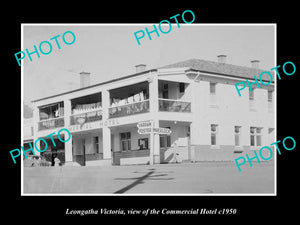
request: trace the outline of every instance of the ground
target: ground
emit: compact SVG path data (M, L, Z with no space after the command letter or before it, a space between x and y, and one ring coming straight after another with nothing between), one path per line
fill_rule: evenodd
M24 177L24 194L200 194L204 195L225 194L274 194L274 169L273 162L253 163L253 167L245 164L241 166L242 171L239 172L234 162L201 162L197 163L165 164L152 165L120 166L84 167L67 166L59 167L23 167Z

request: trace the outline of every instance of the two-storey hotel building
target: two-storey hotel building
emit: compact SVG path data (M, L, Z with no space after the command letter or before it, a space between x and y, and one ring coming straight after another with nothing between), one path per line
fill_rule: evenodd
M72 136L68 142L62 143L56 140L57 146L53 146L50 137L46 138L48 145L47 150L43 154L59 153L59 159L67 165L109 165L148 164L150 159L150 152L153 152L153 163L169 163L173 161L175 151L179 154L177 158L181 161L230 161L242 155L258 149L273 142L275 125L274 118L274 82L267 86L262 86L251 91L246 87L239 96L234 85L238 82L248 80L254 82L254 78L264 71L258 68L259 60L254 60L249 67L226 64L226 55L219 55L217 62L205 60L192 59L153 69L147 70L143 64L136 66L137 72L124 77L93 85L89 85L89 73L81 72L81 88L52 96L34 100L34 111L33 115L34 131L34 139L42 138L65 127L71 132ZM154 123L153 127L171 128L171 135L157 134L138 134L137 123L150 120ZM59 137L53 136L54 140Z

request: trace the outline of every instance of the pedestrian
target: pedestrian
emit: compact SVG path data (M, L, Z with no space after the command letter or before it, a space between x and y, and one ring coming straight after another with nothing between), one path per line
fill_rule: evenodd
M60 161L57 156L54 158L54 166L57 167L59 166L60 162Z
M33 167L39 166L39 163L36 157L34 155L32 158L33 161L31 165Z
M173 146L173 162L178 163L179 163L179 155L177 143L175 142Z

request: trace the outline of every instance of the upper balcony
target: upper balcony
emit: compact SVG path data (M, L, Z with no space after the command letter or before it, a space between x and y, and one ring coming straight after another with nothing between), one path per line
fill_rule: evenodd
M101 97L101 93L96 93L94 94L85 96L78 98L72 99L71 102L71 106L72 110L71 111L72 115L70 117L70 125L79 125L85 123L97 121L102 120L102 110Z
M38 129L39 131L67 126L80 125L103 120L103 112L108 115L107 119L123 117L145 113L149 113L151 109L160 112L170 112L175 114L164 114L164 116L170 116L176 119L180 115L176 113L191 113L191 102L185 99L191 99L191 91L188 84L179 82L172 81L158 80L157 93L155 93L155 88L151 89L156 97L150 96L149 85L148 81L145 81L138 83L113 89L109 91L109 99L105 99L105 103L109 100L109 107L102 109L102 93L100 92L71 99L66 101L70 101L68 104L62 101L49 105L39 107L40 118L38 124ZM157 109L152 108L151 104L157 105ZM70 107L68 109L64 107Z
M59 102L53 104L44 106L39 108L39 115L38 130L55 129L53 128L63 127L64 125L64 106L63 102Z
M159 107L159 111L168 112L186 112L190 113L191 111L191 102L189 101L184 100L187 99L191 99L191 93L189 84L180 82L169 81L159 80L158 85L158 89L159 97L158 102Z
M127 116L136 114L149 112L150 108L149 107L149 100L141 100L143 101L134 102L134 103L116 104L117 106L110 107L109 110L109 117L112 118Z
M190 113L191 111L191 102L178 100L170 99L159 99L159 111L170 112L186 112Z
M149 86L148 82L143 82L136 84L112 90L111 90L110 94L111 98L111 106L109 109L109 118L113 118L126 116L150 112L150 107L151 101L158 101L158 110L164 112L191 112L191 101L185 101L184 99L189 97L187 90L188 84L179 82L159 80L157 89L159 98L150 100L149 91Z
M150 112L149 93L149 86L148 82L142 82L136 84L120 88L114 89L110 91L110 100L111 104L109 108L109 118L113 118L126 116Z

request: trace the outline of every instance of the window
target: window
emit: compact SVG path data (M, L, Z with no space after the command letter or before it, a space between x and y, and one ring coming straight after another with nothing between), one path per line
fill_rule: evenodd
M162 95L163 99L168 99L168 84L163 84L163 88Z
M249 87L249 100L254 100L254 90L256 89L252 88L252 92Z
M241 126L234 126L235 141L235 146L240 146L241 132Z
M210 97L209 95L210 101L210 107L213 108L219 108L218 103L218 101L216 93L216 84L218 84L214 82L210 82Z
M138 141L139 149L142 150L149 149L148 144L148 138L144 138L142 139L138 139Z
M124 151L131 150L131 134L130 132L126 132L124 133L120 133L121 145L121 150Z
M273 91L272 90L268 90L268 102L272 102L273 100Z
M165 145L164 136L160 135L160 146L161 148L165 147Z
M262 136L261 132L262 128L256 128L256 144L257 146L261 146L262 145L261 140L261 136Z
M167 147L171 147L171 137L172 136L168 135L166 137L166 145Z
M184 93L185 91L185 83L179 83L179 91L180 93Z
M160 147L162 148L167 147L171 147L171 136L169 135L160 135ZM164 127L170 129L172 128L169 127Z
M262 144L262 128L256 127L250 127L250 145L253 146L261 146Z
M99 139L97 135L96 137L94 137L95 148L95 152L98 153L99 153Z
M217 137L218 125L214 124L211 124L211 145L217 145Z
M215 95L216 93L216 84L218 83L210 82L210 94L211 94Z
M40 120L52 119L54 118L63 117L64 115L64 102L60 102L58 103L52 104L45 106L43 106L39 108L39 112Z

